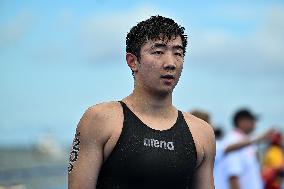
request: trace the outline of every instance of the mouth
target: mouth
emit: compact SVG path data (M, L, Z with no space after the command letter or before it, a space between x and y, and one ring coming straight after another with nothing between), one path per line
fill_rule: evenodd
M174 78L174 76L169 74L165 75L162 75L161 78L164 79L173 80Z
M162 75L161 78L164 82L166 85L172 85L174 83L174 79L175 79L174 75L166 74L167 75Z

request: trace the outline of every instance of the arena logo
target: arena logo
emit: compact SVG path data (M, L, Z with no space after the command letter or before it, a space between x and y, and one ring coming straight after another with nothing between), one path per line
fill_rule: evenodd
M144 138L144 146L158 148L162 148L168 150L174 150L174 144L173 142L159 141L161 140L151 139Z

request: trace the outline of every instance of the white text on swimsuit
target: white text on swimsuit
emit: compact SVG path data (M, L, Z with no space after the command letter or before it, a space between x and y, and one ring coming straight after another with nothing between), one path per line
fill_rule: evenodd
M144 146L157 148L161 148L169 150L174 150L174 143L172 142L161 141L154 139L150 139L144 138Z

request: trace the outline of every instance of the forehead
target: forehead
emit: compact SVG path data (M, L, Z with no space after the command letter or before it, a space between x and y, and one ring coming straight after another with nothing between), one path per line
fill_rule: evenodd
M239 119L240 121L249 122L254 122L256 121L252 118L248 117L244 117Z
M141 50L147 48L145 49L150 48L151 48L156 44L162 44L167 46L168 47L172 47L179 46L183 47L182 42L182 40L180 36L172 36L170 39L166 37L162 37L155 39L151 39L147 41L144 44L141 49Z

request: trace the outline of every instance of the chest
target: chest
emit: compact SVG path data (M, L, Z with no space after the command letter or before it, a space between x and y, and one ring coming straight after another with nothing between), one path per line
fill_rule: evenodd
M159 183L165 180L172 182L178 183L179 181L183 183L187 180L194 174L196 165L196 152L194 143L190 135L179 130L178 127L174 127L169 130L163 131L162 132L153 130L150 128L144 127L140 125L132 125L134 123L126 123L130 125L125 125L116 143L113 147L111 152L105 161L102 170L102 175L120 180L127 177L129 180L137 182L141 178L148 180L147 182L155 183L160 179ZM175 181L171 180L175 177Z

